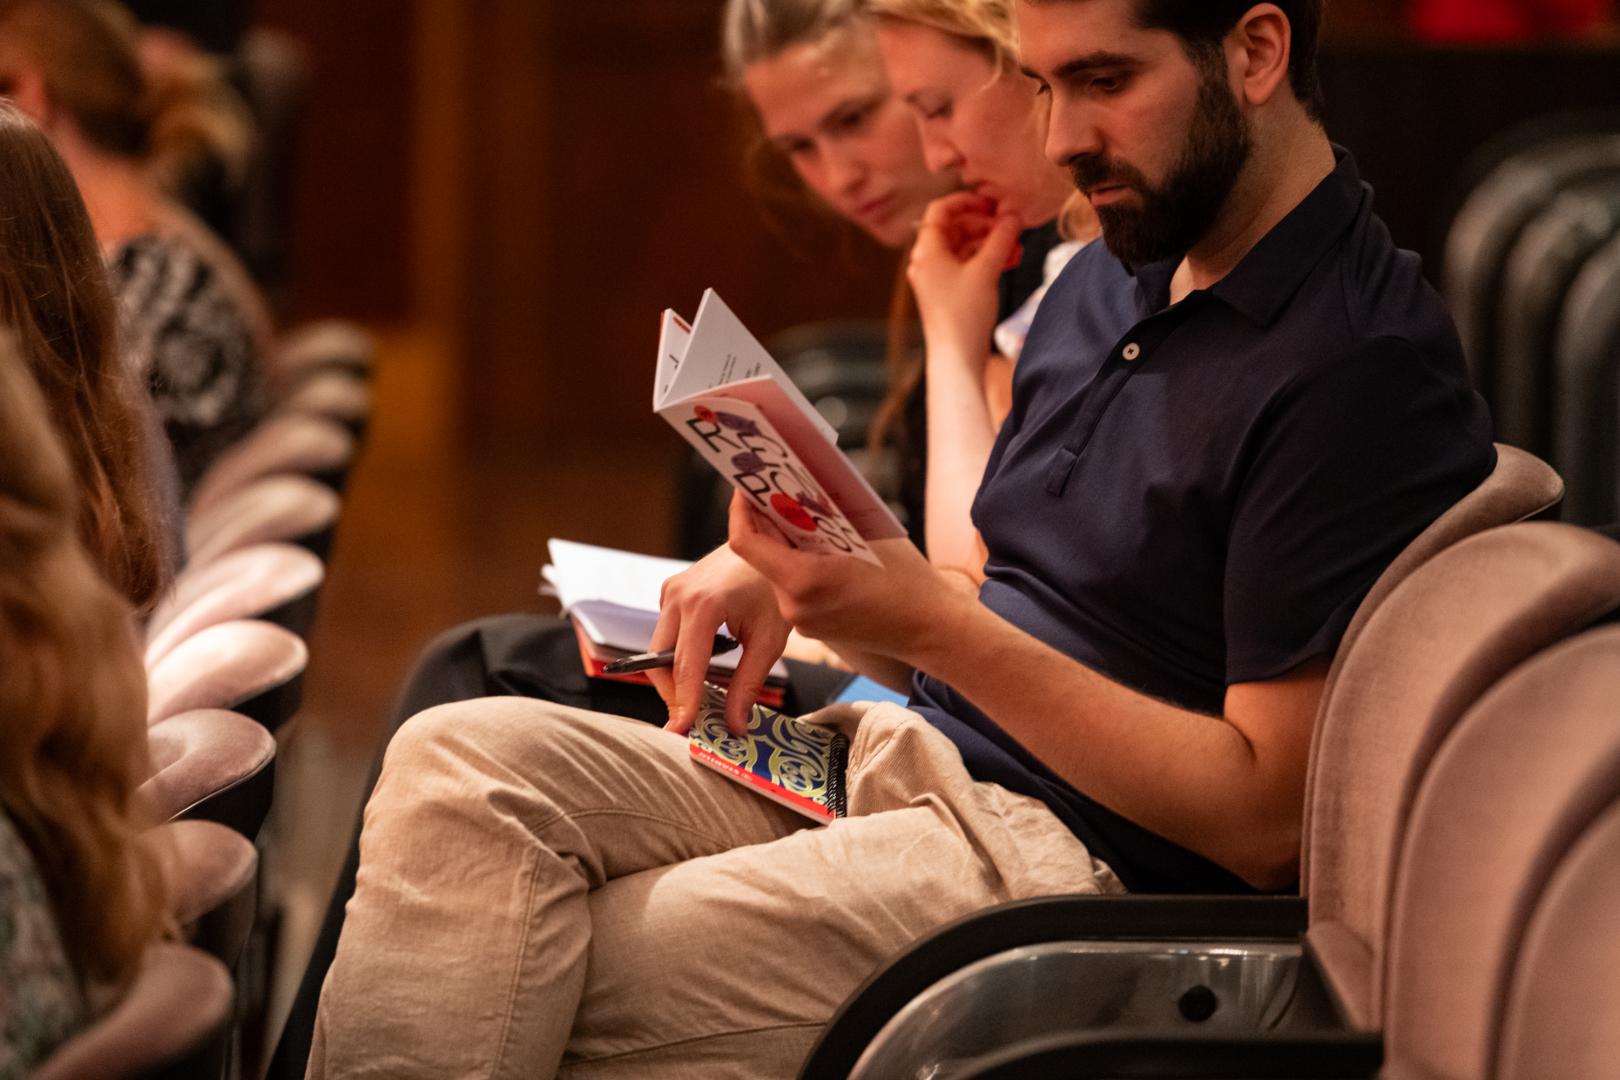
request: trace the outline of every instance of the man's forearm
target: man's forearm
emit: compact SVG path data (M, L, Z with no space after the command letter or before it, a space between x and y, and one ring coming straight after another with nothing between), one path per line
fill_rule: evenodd
M1258 886L1287 885L1296 848L1303 793L1303 752L1257 753L1255 744L1232 722L1172 706L1113 682L1009 624L974 599L943 593L931 607L915 639L899 652L916 667L948 683L1075 788L1123 816L1230 869ZM1314 672L1302 677L1297 707L1306 746L1314 708Z

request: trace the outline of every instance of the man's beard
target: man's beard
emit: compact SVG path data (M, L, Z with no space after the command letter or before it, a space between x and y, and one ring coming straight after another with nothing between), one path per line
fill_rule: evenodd
M1082 192L1113 184L1128 184L1141 198L1135 205L1117 204L1095 207L1107 248L1126 265L1133 268L1183 255L1208 233L1230 195L1253 149L1249 129L1220 73L1211 69L1203 74L1194 118L1177 164L1166 181L1155 188L1136 167L1095 155L1078 156L1068 163L1076 185Z

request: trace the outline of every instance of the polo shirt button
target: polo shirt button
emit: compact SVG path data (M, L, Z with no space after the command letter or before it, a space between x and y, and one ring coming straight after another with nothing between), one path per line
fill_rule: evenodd
M1129 362L1137 360L1141 354L1141 349L1138 343L1133 342L1126 345L1122 352L1123 359Z

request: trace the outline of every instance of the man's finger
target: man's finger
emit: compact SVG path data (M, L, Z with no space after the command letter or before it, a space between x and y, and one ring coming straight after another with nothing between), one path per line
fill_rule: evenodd
M733 734L742 735L747 731L749 711L758 700L770 671L786 644L786 635L782 634L780 640L764 641L756 639L750 642L739 660L729 686L726 713L726 725Z
M794 550L774 527L764 520L741 492L735 492L730 506L728 522L728 542L735 553L769 580L776 581L784 574Z
M649 642L647 652L659 652L672 648L678 640L681 622L681 615L679 607L672 606L661 608L658 621ZM675 698L675 683L668 669L655 668L648 670L646 674L667 708L673 706Z
M675 645L674 665L671 673L673 702L670 707L669 730L685 734L696 720L703 696L703 686L710 664L714 636L721 622L718 616L707 618L683 618L680 637Z

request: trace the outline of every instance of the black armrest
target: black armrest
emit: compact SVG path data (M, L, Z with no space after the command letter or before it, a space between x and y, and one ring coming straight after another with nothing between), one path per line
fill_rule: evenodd
M1348 1033L1299 1035L1210 1036L1173 1034L1118 1034L1077 1032L1014 1045L980 1060L959 1075L962 1080L1065 1080L1179 1077L1203 1080L1239 1080L1327 1078L1343 1080L1375 1077L1383 1062L1383 1045L1379 1036Z
M969 964L1007 950L1045 942L1071 940L1179 940L1219 942L1239 940L1293 940L1303 933L1307 921L1305 901L1300 897L1063 896L1013 902L965 917L919 940L866 980L837 1011L801 1069L801 1080L845 1078L867 1045L898 1011L933 984Z

